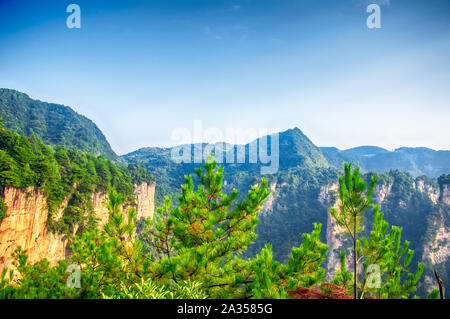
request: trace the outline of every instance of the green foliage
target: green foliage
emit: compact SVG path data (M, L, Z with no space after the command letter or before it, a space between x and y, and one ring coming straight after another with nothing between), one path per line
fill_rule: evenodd
M255 256L267 243L271 244L273 249L272 253L275 260L282 262L286 262L290 255L292 247L301 245L301 238L298 234L313 232L313 223L320 223L325 226L322 228L321 237L322 242L326 240L326 233L325 229L328 217L327 208L328 203L321 202L321 189L324 185L331 184L337 177L337 172L329 169L313 169L295 168L286 172L282 171L275 175L271 176L270 185L273 189L269 198L262 212L258 214L259 222L254 231L259 235L254 244L250 245L245 255L250 258ZM239 184L233 179L228 177L227 181L233 185ZM248 184L254 184L250 178ZM241 189L245 184L237 188Z
M109 192L109 219L102 232L95 228L73 237L71 258L51 268L46 260L32 266L27 260L26 252L17 249L14 255L18 277L4 271L0 280L0 297L9 298L222 298L289 298L287 291L333 287L323 283L325 272L323 266L329 247L321 241L321 224L315 224L312 233L303 235L300 247L293 247L286 264L273 259L271 246L267 245L253 258L244 259L240 257L256 237L254 230L258 221L257 213L269 195L267 180L263 179L249 190L247 196L240 200L236 189L227 194L223 192L224 169L212 159L196 170L199 182L197 188L191 176L186 176L178 206L172 207L171 198L167 198L164 206L159 208L154 220L146 220L141 237L136 236L136 215L134 209L129 209L125 215L122 209L126 196L113 190ZM423 270L423 264L419 264L413 274L408 270L414 253L407 242L401 243L401 229L394 226L390 229L377 205L373 212L374 217L370 236L356 241L358 262L362 264L363 276L360 282L354 281L353 274L346 269L346 253L341 251L341 266L333 280L334 287L346 292L354 282L360 287L358 297L397 298L408 298L415 290ZM353 213L358 208L360 213L371 205L371 198L376 179L374 178L366 193L366 183L361 181L356 170L352 171L347 165L346 175L340 179L344 185L341 189L342 207ZM79 265L81 288L68 288L68 264ZM374 264L379 266L380 286L373 286L369 267ZM338 212L334 215L348 223Z
M75 298L77 295L77 291L68 287L65 283L67 264L65 261L60 261L56 267L50 267L47 259L34 265L30 265L26 252L18 248L13 255L15 258L14 264L17 270L20 274L20 279L14 277L12 270L8 271L3 269L0 279L0 299L44 299Z
M351 170L351 164L344 164L344 175L339 177L339 196L338 209L334 208L330 208L330 213L336 221L337 224L345 229L347 233L351 236L353 243L353 253L354 267L353 271L354 277L354 286L353 295L356 300L358 295L357 286L357 269L358 265L357 244L357 235L362 231L364 223L364 213L371 207L373 194L378 177L372 176L369 187L359 174L359 168Z
M371 206L372 202L372 198L377 180L378 180L376 176L374 176L372 178L369 186L366 191L367 184L361 177L359 173L359 167L351 171L351 164L344 164L345 170L344 175L339 177L339 198L338 209L332 208L330 209L330 213L336 221L338 225L344 228L355 242L356 240L357 234L361 232L364 224L363 215Z
M7 215L7 207L6 205L0 197L0 225L2 221Z
M73 234L74 230L84 231L91 228L94 220L91 197L94 192L108 193L110 189L115 189L126 197L127 202L134 203L134 187L130 176L124 171L118 168L109 160L88 154L66 149L62 147L58 147L54 150L35 137L29 138L11 132L0 127L0 188L9 186L24 189L31 187L36 187L43 192L47 199L49 213L48 224L50 230L68 235ZM129 169L134 172L133 178L139 180L151 179L149 173L145 173L141 167L133 165ZM60 207L65 198L68 202L60 220L56 221L53 217ZM5 206L0 204L0 216L4 215Z
M427 296L427 299L439 299L440 292L438 288L433 288L432 292Z
M191 162L178 164L171 160L171 148L164 148L151 147L147 148L143 148L121 157L128 162L135 163L140 163L146 166L147 169L152 172L158 182L156 185L156 201L157 205L163 205L165 200L164 197L169 196L176 198L180 193L179 185L184 183L184 175L189 174L197 167L202 166ZM287 171L299 169L301 175L304 171L312 170L320 175L325 175L319 171L314 169L321 168L327 170L328 164L325 158L317 146L316 146L297 128L295 128L279 134L279 169L286 175L293 175L296 173ZM253 182L257 182L261 178L260 170L261 166L267 166L260 163L247 163L225 163L222 164L227 171L227 182L241 192L241 196L245 194L244 192ZM229 147L230 152L238 153L238 148L237 144ZM308 231L312 231L312 222L305 222L309 227ZM248 144L243 147L248 155L250 146ZM287 259L291 245L283 256ZM262 240L257 249L264 247ZM216 151L214 146L211 150L212 154ZM272 140L268 139L268 148ZM299 232L294 232L295 238ZM320 179L319 175L316 179Z
M345 165L345 175L339 178L340 185L338 206L339 210L332 208L330 212L340 226L344 228L350 235L353 241L353 259L354 263L353 274L353 281L345 266L346 260L346 253L341 251L341 269L337 271L333 283L346 287L353 283L354 298L374 297L381 298L407 298L415 291L424 269L424 264L418 263L416 273L410 273L409 269L414 253L409 247L410 243L406 240L401 246L401 237L402 229L394 225L388 234L389 223L383 219L383 214L380 210L380 205L372 205L372 196L378 179L378 175L370 175L370 185L366 191L367 183L360 178L358 168L351 172L351 165ZM372 228L368 238L364 237L358 240L356 236L362 231L364 224L361 217L369 208L373 208L373 217ZM361 282L357 280L358 264L362 264L363 276Z
M394 152L372 147L362 147L349 152L334 149L329 151L348 155L332 161L325 150L321 148L332 168L327 168L314 150L314 145L295 130L280 133L280 165L278 173L268 176L269 187L273 189L265 206L258 215L259 222L254 231L258 236L245 252L243 257L250 258L255 257L269 242L272 246L273 258L280 262L287 262L292 247L300 245L301 238L298 233L311 233L313 222L322 223L326 228L328 216L328 209L332 204L327 190L336 182L339 173L343 167L342 163L346 160L361 166L361 172L373 169L380 173L369 172L361 176L368 185L372 176L379 176L376 200L380 201L382 211L387 222L392 225L397 225L403 228L402 237L411 241L410 248L416 252L411 263L415 264L423 258L423 248L433 243L435 231L439 228L434 214L449 216L449 206L438 207L430 198L436 189L437 179L420 176L415 179L411 176L426 174L433 177L445 171L446 158L450 152L431 152L425 149L404 149ZM156 187L156 206L163 206L165 195L171 195L175 200L180 193L179 185L184 183L184 175L190 173L197 164L176 164L170 159L171 149L155 148L144 148L124 156L125 160L135 163L141 163L151 170L157 180ZM239 192L239 199L243 198L248 188L258 182L261 175L258 164L244 163L224 164L227 174L223 190L229 193L234 186ZM369 236L369 225L372 220L372 208L365 212L365 228L359 235ZM450 272L449 262L438 266L445 283ZM422 280L419 293L421 297L426 297L426 283ZM371 159L382 160L382 165L370 164ZM432 274L432 267L427 264L425 272ZM434 160L427 156L434 154L442 158ZM424 188L417 187L420 181L426 183ZM324 228L321 241L326 241ZM408 155L416 152L412 161ZM394 160L399 154L404 160ZM321 164L315 167L311 162ZM377 154L374 156L363 156L368 154ZM419 159L421 167L416 166ZM174 200L173 205L179 204ZM397 168L403 171L392 169Z
M415 291L424 269L424 263L418 263L415 273L410 273L409 269L414 253L409 247L410 243L406 241L401 245L401 237L402 229L396 226L392 226L388 234L389 225L383 218L383 213L379 211L379 205L374 206L374 215L371 232L369 238L364 237L359 241L358 250L358 254L362 261L364 275L361 284L361 298L365 294L382 298L388 298L392 299L407 298ZM379 269L379 275L381 279L379 287L371 287L371 278L367 268L371 265L376 265Z
M442 175L438 178L438 181L441 191L444 185L449 185L450 183L450 174L448 174L444 175L446 174Z
M35 136L41 139L47 144L54 146L61 145L67 148L74 149L83 152L88 152L97 156L101 155L108 159L116 160L117 156L111 148L103 134L95 124L87 118L77 113L67 106L43 102L31 99L28 95L14 90L6 89L0 89L0 114L3 119L3 123L4 127L10 130L26 136Z
M149 171L143 166L139 164L135 164L129 163L125 169L126 173L130 176L131 180L135 185L139 185L145 182L145 183L149 183L153 181L154 181L154 179L153 174Z
M340 253L340 268L338 269L337 270L335 275L332 281L333 284L346 288L352 287L353 283L353 274L347 270L346 261L346 256L347 256L345 251L341 250Z
M120 294L124 285L129 286L140 281L149 264L150 258L145 254L140 241L133 240L133 235L135 220L135 211L130 209L126 218L119 208L123 203L123 196L113 191L110 194L109 219L102 232L97 229L91 230L73 238L70 261L60 262L56 267L49 267L46 260L33 265L29 264L25 253L19 249L15 253L16 261L16 269L19 274L18 279L13 279L12 270L10 277L3 276L0 292L4 297L13 298L100 298L104 296L114 296ZM69 288L67 283L70 273L66 272L69 265L78 265L80 272L80 288Z
M251 296L258 299L265 298L287 298L286 289L294 289L299 286L310 287L321 283L325 275L325 269L321 267L326 257L328 246L320 241L321 224L314 224L314 231L310 234L303 234L303 242L299 248L292 248L291 254L286 264L282 264L272 259L272 249L270 245L267 245L256 258L251 260L251 267L254 273L252 277L252 282L249 287L251 290Z
M196 170L200 183L196 192L192 176L186 176L186 184L182 186L182 193L179 197L179 207L170 208L170 199L167 199L164 207L159 209L155 221L147 221L147 242L154 248L155 256L159 262L154 264L152 271L155 276L167 281L172 278L176 281L191 279L202 282L208 295L212 297L218 296L226 290L235 290L235 293L243 289L238 287L238 277L242 276L243 261L233 258L242 253L250 242L256 238L253 232L258 220L256 214L261 208L265 199L269 194L267 187L267 180L262 180L260 186L253 186L246 199L236 203L238 193L235 189L229 195L222 193L223 175L223 167L217 168L217 162L211 161L204 164L204 171L200 169Z
M186 184L182 186L182 194L179 198L179 206L172 208L168 198L165 206L159 209L155 221L147 220L144 237L154 254L146 252L142 241L135 236L136 224L134 209L130 209L126 217L121 210L124 197L113 190L109 195L109 219L102 232L96 229L74 236L70 261L61 263L54 267L49 267L47 261L32 265L27 262L26 254L19 249L16 253L18 279L4 275L0 287L0 295L7 298L207 298L287 298L285 290L301 285L309 286L321 283L326 272L321 266L325 259L328 246L320 242L321 226L315 223L313 233L303 235L302 246L293 249L287 264L282 264L272 259L270 247L266 247L256 258L245 260L238 257L256 236L253 232L257 222L256 214L269 194L266 179L258 185L254 185L243 200L237 201L238 194L236 189L229 194L222 193L223 179L223 170L214 160L204 164L204 170L196 170L200 183L196 190L191 176L186 176ZM64 269L70 264L79 265L81 285L79 289L67 287L68 274Z
M132 208L128 213L128 217L124 218L123 213L117 208L122 204L123 197L115 192L110 192L111 199L109 207L110 217L103 233L96 229L86 232L79 236L74 236L71 251L70 261L61 261L56 267L50 267L47 260L32 265L28 263L26 253L19 248L14 253L17 276L13 276L12 269L7 277L5 270L0 283L0 296L7 298L99 298L104 295L111 296L118 294L122 289L124 284L131 285L142 278L142 273L147 265L146 256L139 241L132 240L133 227L135 222L135 213ZM67 271L69 265L78 265L80 272L80 288L69 288L67 284L70 275Z
M108 299L206 299L207 295L202 289L201 283L190 281L186 281L163 285L155 282L151 279L146 279L148 280L141 279L141 281L130 286L131 287L122 286L121 290L112 296L103 295L103 298Z

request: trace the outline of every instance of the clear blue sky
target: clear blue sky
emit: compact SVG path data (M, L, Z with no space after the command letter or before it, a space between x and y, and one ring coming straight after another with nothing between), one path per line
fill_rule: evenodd
M146 146L172 146L171 133L177 127L192 129L194 120L203 120L203 127L234 128L278 128L282 130L297 126L319 146L335 146L342 149L360 145L377 145L391 149L403 146L423 146L439 149L450 149L450 0L300 0L102 1L44 1L0 0L0 86L20 90L37 99L68 105L94 121L105 134L115 151L121 154ZM67 29L66 24L66 6L75 2L81 7L82 29ZM366 23L368 3L380 3L382 29L367 29Z

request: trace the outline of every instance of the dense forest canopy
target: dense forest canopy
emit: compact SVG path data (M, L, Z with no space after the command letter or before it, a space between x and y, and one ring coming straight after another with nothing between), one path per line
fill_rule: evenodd
M2 189L8 186L24 189L31 187L36 187L46 195L50 217L48 221L50 229L62 233L70 233L76 223L81 226L80 231L89 226L92 221L92 209L91 196L94 192L99 193L107 193L113 188L125 197L127 202L134 203L134 185L154 180L152 174L141 166L134 164L129 164L122 169L116 166L111 160L58 146L54 150L51 146L45 145L37 136L27 137L10 131L0 126L0 185ZM68 205L60 222L55 222L52 217L60 207L64 199L68 199ZM6 205L0 200L0 216L5 217Z

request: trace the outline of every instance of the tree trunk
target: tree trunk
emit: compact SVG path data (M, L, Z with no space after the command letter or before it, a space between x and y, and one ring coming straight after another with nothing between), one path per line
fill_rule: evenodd
M445 299L445 293L444 286L443 282L441 278L436 271L435 269L434 272L436 279L438 283L440 294L440 299Z
M353 247L354 263L354 299L357 299L357 260L356 241L356 218L355 216L354 225L354 237L353 239L354 243Z

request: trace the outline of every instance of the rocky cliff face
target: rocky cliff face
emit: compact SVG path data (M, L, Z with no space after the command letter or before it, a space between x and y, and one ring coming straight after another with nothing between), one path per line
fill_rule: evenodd
M391 194L392 188L393 185L390 183L388 184L377 184L374 191L374 195L373 198L376 203L382 204L386 198L388 196Z
M439 187L428 184L423 180L419 180L415 182L415 187L419 192L427 194L434 204L437 204L439 199L440 194Z
M155 183L148 184L143 182L141 185L135 185L136 202L137 206L136 209L136 213L137 219L144 218L149 218L153 217L153 215L155 208Z
M343 245L340 234L343 232L335 222L329 212L327 214L326 236L326 240L329 247L327 259L326 263L327 275L327 279L330 279L334 276L336 268L339 264L339 251ZM326 208L336 207L338 203L335 203L335 198L337 195L339 184L337 183L323 186L320 189L318 201Z
M274 201L275 199L275 195L277 184L276 182L275 182L270 185L270 194L264 203L262 210L267 212L273 210Z
M10 187L3 190L3 200L7 206L7 217L2 220L0 226L0 270L4 268L10 268L12 260L11 255L15 249L19 246L23 249L27 250L30 262L34 263L46 259L54 266L58 261L65 259L69 252L67 244L62 235L50 233L46 228L48 214L47 201L45 196L39 191L33 188L22 190ZM136 197L136 204L137 218L152 218L154 210L154 203L155 183L150 184L144 183L135 187ZM108 219L108 211L106 205L109 197L105 194L94 194L92 198L96 215L100 220L101 225L105 224ZM61 208L57 215L61 215L65 206L64 202Z
M450 256L450 231L446 224L446 219L448 219L448 216L443 209L439 209L437 213L430 220L430 224L434 229L433 233L431 237L431 241L424 244L424 251L423 255L425 259L429 258L433 265L441 264L446 262Z
M443 185L440 195L442 202L448 205L450 205L450 185Z
M443 185L438 197L440 205L437 206L436 209L429 218L427 227L426 240L423 245L423 251L422 260L428 267L424 273L425 286L424 288L427 293L431 292L436 283L432 270L436 270L443 280L446 290L449 290L450 270L450 194L450 189L449 185Z
M155 208L155 203L154 199L155 195L155 183L148 184L144 182L144 183L135 186L136 215L137 219L144 218L152 218ZM108 221L109 212L108 214L107 204L109 200L107 194L99 193L94 193L92 199L93 205L96 217L100 219L100 224L103 225Z
M19 246L28 251L30 262L37 262L45 258L55 265L58 260L64 259L65 247L65 243L61 235L55 235L46 231L46 224L48 215L46 198L43 194L33 188L29 188L25 190L21 190L13 188L5 188L3 199L7 206L7 217L2 220L0 227L0 269L5 267L10 268L12 260L11 255L15 249Z
M347 250L347 256L346 261L347 265L351 265L351 260L352 256L350 248L351 244L349 240L345 234L345 230L337 224L329 212L327 213L326 242L329 247L326 263L327 274L325 279L330 280L336 275L336 270L340 268L340 250ZM338 196L339 186L338 182L327 186L322 186L319 193L319 202L325 207L330 208L332 207L337 208L339 204L339 200L335 200Z

